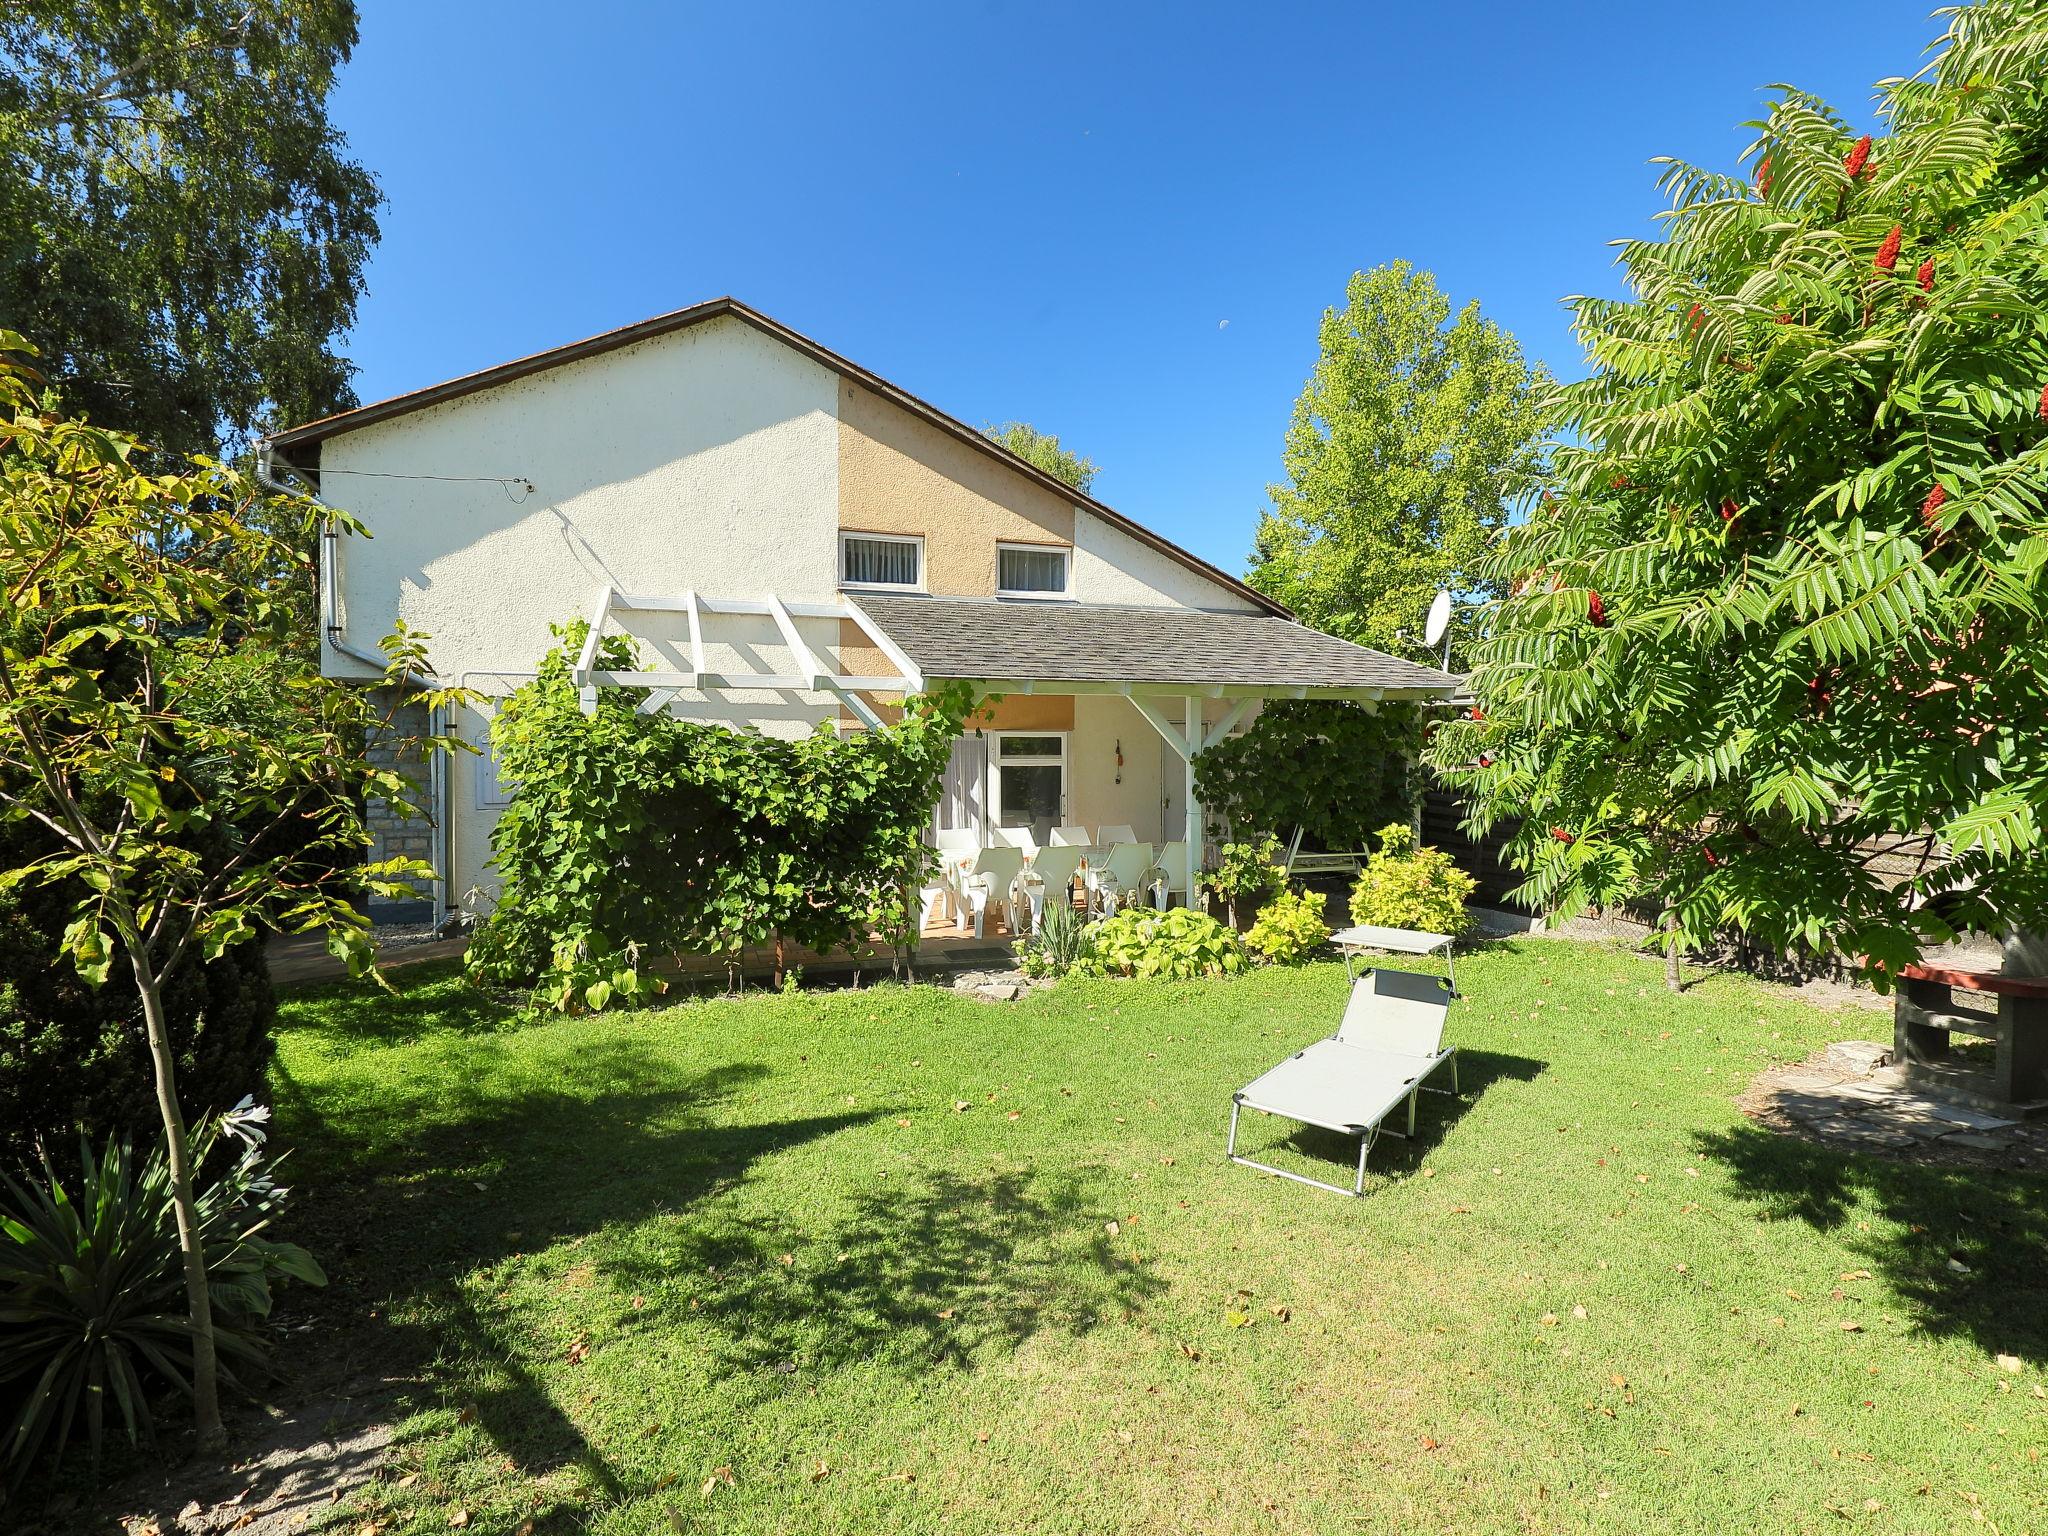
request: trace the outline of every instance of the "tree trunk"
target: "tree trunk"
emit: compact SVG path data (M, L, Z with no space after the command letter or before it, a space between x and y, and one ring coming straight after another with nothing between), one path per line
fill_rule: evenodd
M150 974L147 960L131 951L130 959L141 1000L154 1070L155 1087L165 1132L190 1321L193 1328L193 1396L195 1431L200 1449L210 1451L226 1445L226 1434L220 1418L216 1359L207 1276L196 1207L194 1171L190 1161L186 1127L176 1093L175 1070L164 1013L160 981Z
M1667 939L1665 961L1665 983L1669 991L1676 993L1683 990L1679 941L1679 931L1674 925L1667 929Z

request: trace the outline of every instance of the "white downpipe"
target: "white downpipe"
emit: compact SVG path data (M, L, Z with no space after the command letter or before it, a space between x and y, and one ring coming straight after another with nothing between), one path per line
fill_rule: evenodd
M1196 875L1202 865L1202 809L1196 798L1196 762L1203 740L1202 700L1199 695L1189 694L1185 697L1184 809L1188 867L1188 887L1191 904Z
M388 662L347 643L339 617L338 588L339 534L332 518L322 518L317 578L322 635L327 646L337 653L366 664L383 674ZM448 784L444 752L429 752L428 812L438 846L432 883L433 924L437 929L450 912L447 872L452 860L452 828L448 808ZM291 485L274 475L272 446L266 442L259 446L255 474L259 484L282 493L302 495L318 504L322 501L316 488L301 475L299 485ZM438 705L430 707L428 730L433 737L445 734L445 711ZM401 681L424 692L433 689L433 680L407 669Z

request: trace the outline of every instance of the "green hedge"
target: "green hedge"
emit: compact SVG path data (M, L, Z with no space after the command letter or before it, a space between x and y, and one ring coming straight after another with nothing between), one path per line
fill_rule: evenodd
M0 892L0 1167L26 1168L39 1135L61 1153L74 1146L73 1129L82 1124L101 1140L126 1130L140 1147L154 1143L160 1121L139 1002L117 967L105 986L92 987L59 952L58 940L80 891L68 883ZM231 1106L247 1093L265 1098L276 1008L260 941L238 946L210 964L186 966L165 995L186 1117ZM0 828L0 867L16 867L34 855L33 830L20 823Z

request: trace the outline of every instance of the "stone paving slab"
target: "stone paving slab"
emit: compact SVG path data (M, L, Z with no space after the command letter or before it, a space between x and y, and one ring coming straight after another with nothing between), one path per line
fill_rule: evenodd
M2032 1169L2048 1168L2048 1126L1997 1116L1948 1099L1911 1081L1869 1042L1844 1042L1820 1050L1804 1062L1788 1063L1759 1074L1739 1101L1744 1110L1771 1129L1846 1151L1872 1153L1918 1161ZM1858 1062L1873 1063L1868 1072L1855 1069Z

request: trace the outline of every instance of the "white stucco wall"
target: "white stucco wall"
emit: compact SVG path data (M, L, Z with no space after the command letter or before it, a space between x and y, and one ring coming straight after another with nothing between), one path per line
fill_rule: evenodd
M1255 611L1255 604L1135 538L1083 507L1076 512L1072 581L1075 600L1088 603L1189 607L1227 611Z
M670 595L689 587L714 596L827 600L835 595L846 449L841 380L829 369L745 323L725 317L338 435L322 447L323 499L360 517L372 537L344 539L333 577L347 643L371 654L399 619L428 637L429 663L438 678L500 696L520 684L552 642L548 626L587 614L600 587ZM1069 814L1085 824L1130 823L1146 840L1161 836L1160 738L1125 700L1076 700ZM1245 610L1252 604L1082 508L1074 513L1073 595L1082 602ZM473 886L490 893L489 837L499 811L480 804L489 771L478 758L461 754L448 765L448 899L458 903ZM690 702L700 715L795 735L837 712L824 696L753 694ZM719 618L706 628L710 665L730 670L788 672L788 656L769 620ZM643 614L634 619L650 667L686 666L683 620ZM837 648L837 623L812 620L801 625L821 656ZM323 664L333 676L366 677L366 666L323 645ZM452 722L467 741L488 742L488 707ZM1114 743L1125 749L1123 784L1114 783ZM975 485L987 477L987 460L972 458Z
M344 539L336 584L347 643L370 653L398 619L429 635L429 662L440 679L507 693L552 644L548 626L587 614L603 583L625 591L755 596L772 588L788 600L827 600L836 593L837 375L738 321L722 319L343 434L323 445L323 499L360 517L373 537ZM487 880L488 835L497 813L478 809L479 762L465 755L451 763L451 898ZM769 696L731 699L727 716L790 734L829 714L828 700ZM773 640L765 621L719 620L722 632L767 647ZM337 676L363 675L361 664L327 650L322 661ZM523 477L535 486L531 494L486 481L416 477ZM467 740L486 739L486 712L455 722ZM752 659L785 671L787 654L776 646ZM816 644L832 645L837 625L805 626ZM714 644L713 657L731 663L734 653Z

